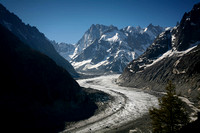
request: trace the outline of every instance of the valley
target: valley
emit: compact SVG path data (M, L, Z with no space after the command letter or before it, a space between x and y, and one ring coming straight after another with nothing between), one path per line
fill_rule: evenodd
M94 88L94 89L102 91L112 96L113 98L114 99L109 101L105 110L97 113L97 114L86 120L80 121L72 125L70 128L70 126L62 133L73 132L79 133L90 132L107 132L111 130L116 130L120 127L125 125L141 117L147 113L149 109L149 108L153 107L158 106L158 101L157 97L150 94L146 93L141 90L135 88L131 88L118 86L115 82L115 80L120 76L117 74L115 75L99 76L99 77L84 79L77 80L77 81L80 85L81 86L87 88Z
M84 8L77 6L82 4L73 3L77 9L70 5L68 0L62 3L47 2L52 6L43 5L41 9L34 11L41 3L34 2L32 3L11 4L6 2L0 3L0 56L1 62L0 69L1 81L0 97L1 115L1 130L9 130L9 132L19 132L24 133L28 132L67 133L113 133L138 132L142 133L157 132L189 132L200 131L200 40L200 3L190 3L193 7L183 8L180 12L183 16L173 16L178 10L182 3L177 4L171 3L171 6L158 2L152 4L148 3L148 8L144 7L134 12L142 16L135 16L133 10L135 5L146 5L143 3L130 3L131 8L127 8L124 1L116 5L117 9L109 7L109 11L104 12L105 8L103 2L90 4L77 0L83 4L87 4ZM92 11L93 7L103 4L101 9ZM110 13L111 17L102 19L100 15L105 16ZM159 11L158 5L166 7L167 12L160 12L166 10L162 7ZM152 21L144 16L145 13L152 17ZM152 7L154 7L155 12L146 11ZM79 16L83 11L87 14L83 19L83 15ZM131 17L129 24L118 20L123 20L128 21ZM137 23L135 22L140 18L146 19ZM39 25L31 23L38 19ZM117 14L110 12L114 9L119 12ZM63 13L56 11L61 11L60 6L63 6ZM118 5L122 6L124 9L119 10ZM113 19L108 23L103 20ZM113 5L117 4L111 0L105 0L112 2ZM20 14L20 12L26 16L31 16L27 18ZM54 33L49 37L50 30ZM117 21L112 18L117 15ZM168 22L168 20L173 20L173 24ZM158 20L152 16L156 16L160 19ZM23 11L18 12L18 9L23 9ZM83 20L88 20L86 25ZM170 88L172 93L167 93ZM89 12L85 12L87 6ZM76 20L70 21L76 16ZM168 105L164 109L162 105ZM66 11L67 7L72 9ZM178 117L183 115L184 119ZM49 21L44 22L43 18ZM100 18L102 21L95 21ZM124 12L125 7L128 12ZM37 16L32 16L35 12ZM58 16L57 20L53 16ZM125 15L128 19L123 19ZM165 101L161 105L163 98ZM25 10L24 8L32 5ZM95 20L89 20L95 17ZM155 111L152 116L152 110ZM14 11L15 7L19 8ZM94 16L89 13L93 12ZM17 2L21 2L14 0L10 0ZM166 25L162 21L166 21ZM160 114L164 116L160 118ZM101 11L101 14L96 11Z

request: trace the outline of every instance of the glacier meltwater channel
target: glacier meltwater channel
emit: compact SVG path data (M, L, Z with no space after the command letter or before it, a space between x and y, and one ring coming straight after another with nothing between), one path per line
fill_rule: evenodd
M80 85L81 86L87 88L91 88L102 91L109 94L110 95L115 99L108 103L109 104L108 108L86 120L80 121L67 128L64 132L74 132L78 133L95 132L102 132L122 126L136 119L141 117L143 115L148 112L149 108L153 107L158 106L158 98L154 96L144 92L141 90L133 88L124 87L118 86L115 82L119 75L110 75L106 76L102 76L93 78L76 80Z

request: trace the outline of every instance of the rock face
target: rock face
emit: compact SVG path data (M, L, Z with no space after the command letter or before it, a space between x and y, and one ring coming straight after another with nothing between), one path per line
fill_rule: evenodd
M196 4L193 8L189 13L185 13L179 25L170 30L164 32L159 35L151 46L147 48L146 52L139 57L128 64L123 73L118 79L118 83L124 86L127 86L152 89L158 91L163 91L167 82L171 80L175 83L177 90L178 94L180 93L193 99L194 100L197 96L199 92L200 84L200 44L200 4Z
M140 27L133 27L129 26L124 28L120 30L116 27L111 25L112 26L106 26L97 24L92 26L86 32L76 45L73 57L71 62L77 71L83 73L97 74L116 73L121 73L127 64L132 60L136 58L144 52L148 46L152 43L156 36L160 34L164 29L164 28L150 24L147 28L143 29Z
M83 119L87 118L93 114L96 108L96 105L88 100L88 98L77 83L66 70L59 66L51 59L47 56L39 52L32 49L9 31L4 27L0 24L0 58L1 62L0 69L0 78L1 76L0 85L0 104L1 108L0 113L1 121L1 130L11 132L19 132L23 133L28 132L44 132L55 133L65 129L65 121L74 121Z
M38 29L29 25L24 24L21 19L20 19L14 14L9 12L4 6L0 4L0 24L2 24L4 26L20 39L22 41L33 49L38 51L48 56L54 60L58 65L64 68L68 71L70 72L70 73L73 77L77 77L78 75L70 63L57 53L50 41L45 37L45 35L38 31Z

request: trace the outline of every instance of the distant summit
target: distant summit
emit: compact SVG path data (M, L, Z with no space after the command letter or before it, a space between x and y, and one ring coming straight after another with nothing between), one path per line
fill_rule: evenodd
M58 43L55 41L51 41L51 42L53 45L56 51L63 57L69 61L70 61L73 55L75 49L75 45L62 42L63 43Z

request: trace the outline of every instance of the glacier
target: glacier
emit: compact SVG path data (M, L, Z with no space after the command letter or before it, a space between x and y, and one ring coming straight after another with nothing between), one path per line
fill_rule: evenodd
M104 132L111 129L122 126L130 122L139 118L148 112L149 108L154 107L158 107L158 98L148 93L146 93L141 90L135 88L131 88L118 86L115 82L119 75L115 74L113 75L101 76L99 77L84 79L77 80L79 84L83 87L96 89L104 92L107 93L113 97L114 97L114 100L109 102L109 107L97 114L86 120L80 121L66 128L67 129L63 131L63 133L68 132L84 133L89 132Z

